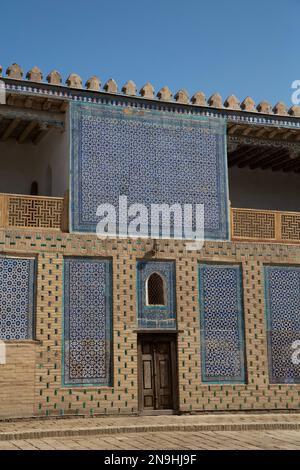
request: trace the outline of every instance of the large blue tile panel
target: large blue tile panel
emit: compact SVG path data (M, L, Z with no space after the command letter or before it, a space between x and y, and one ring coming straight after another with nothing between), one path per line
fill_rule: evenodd
M111 261L92 258L79 258L69 257L64 260L64 317L63 384L68 385L103 385L110 386L112 381L112 298Z
M265 289L266 315L268 350L269 376L270 383L300 383L300 267L276 266L265 266L264 270L265 276Z
M34 338L34 321L35 299L35 259L31 258L17 258L1 256L0 259L0 340L26 340Z
M242 276L241 267L236 265L226 265L200 264L199 269L199 291L201 358L202 372L202 381L206 383L246 383L245 344Z
M226 125L224 119L203 117L188 114L170 113L146 109L142 110L109 104L71 103L71 202L70 206L71 230L77 232L95 232L99 219L96 215L97 207L103 203L109 203L118 208L119 196L124 194L128 199L128 204L143 203L150 211L150 204L205 204L205 238L210 239L229 239L228 185L226 145ZM120 234L125 234L124 227L118 226Z

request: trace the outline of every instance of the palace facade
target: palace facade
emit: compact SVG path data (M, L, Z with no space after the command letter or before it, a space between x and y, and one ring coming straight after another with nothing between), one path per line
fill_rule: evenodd
M1 78L0 131L0 339L6 350L6 358L0 366L0 418L35 416L158 413L186 413L218 411L298 410L300 402L300 106L289 109L281 102L272 107L265 101L257 106L249 96L241 103L233 95L224 100L216 93L207 100L201 91L190 97L181 89L173 96L167 86L156 93L149 82L137 93L136 85L129 80L120 91L112 78L102 87L98 77L89 78L84 88L79 75L71 74L64 85L58 71L51 71L44 82L41 71L35 66L23 79L23 70L14 63ZM181 237L130 237L121 218L116 222L121 236L96 236L99 204L117 205L122 194L133 204L203 204L205 212L205 244L200 250L189 250Z

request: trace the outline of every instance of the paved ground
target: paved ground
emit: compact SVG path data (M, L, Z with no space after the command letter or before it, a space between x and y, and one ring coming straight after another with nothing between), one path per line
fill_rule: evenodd
M69 438L65 437L34 439L25 440L5 441L0 442L0 450L83 450L87 449L92 450L219 450L223 449L242 450L283 450L293 450L300 449L300 431L245 431L241 432L225 431L193 432L154 432L134 434L124 434L78 437Z
M300 449L300 414L216 414L211 415L183 416L125 417L108 418L104 417L91 418L18 420L11 422L0 422L0 450L29 450L60 449L64 450L79 449L120 450L175 450L234 449Z

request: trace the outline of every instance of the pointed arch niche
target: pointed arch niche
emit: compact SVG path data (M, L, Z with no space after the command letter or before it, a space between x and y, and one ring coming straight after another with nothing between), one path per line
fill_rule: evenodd
M146 302L147 306L166 306L166 289L165 282L163 278L159 273L154 272L147 278L145 287L146 289Z

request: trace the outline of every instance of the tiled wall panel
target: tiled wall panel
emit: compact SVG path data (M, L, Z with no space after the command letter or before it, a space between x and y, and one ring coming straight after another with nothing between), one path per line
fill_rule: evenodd
M83 385L96 384L109 386L111 382L111 352L112 310L111 293L112 289L110 267L110 261L91 258L66 258L64 265L64 363L63 380L65 385Z
M34 333L35 286L35 262L34 258L22 258L6 257L0 256L0 339L5 340L24 340L33 339Z
M151 204L193 204L204 204L205 214L205 239L229 239L228 182L226 148L225 144L226 126L223 119L208 118L191 115L157 112L146 109L141 112L133 108L129 109L111 104L71 103L71 131L72 147L71 170L71 231L95 233L97 223L101 218L96 216L98 205L109 203L118 211L119 203L119 196L127 196L129 204L143 204L148 210L149 218ZM127 234L127 226L126 222L119 222L117 228L122 235ZM147 222L141 227L143 235L151 233ZM159 227L153 216L151 222L158 231ZM167 229L167 222L162 225Z
M245 383L245 358L243 296L241 270L239 266L214 265L204 264L199 267L200 324L201 332L202 382L223 383Z
M138 318L138 328L163 329L176 329L176 294L175 287L176 283L175 276L175 263L171 261L139 261L137 264L137 272L138 306L137 312ZM165 306L157 306L147 305L146 296L146 283L149 276L154 273L158 273L164 281L166 304Z
M269 370L269 378L271 383L300 383L300 267L276 266L265 266L265 285L266 307L267 336L268 346Z

